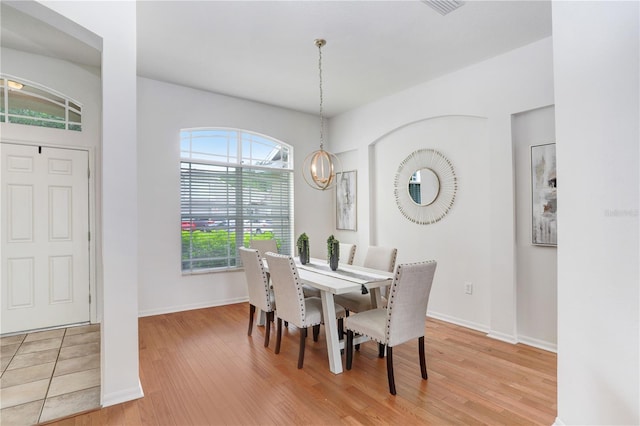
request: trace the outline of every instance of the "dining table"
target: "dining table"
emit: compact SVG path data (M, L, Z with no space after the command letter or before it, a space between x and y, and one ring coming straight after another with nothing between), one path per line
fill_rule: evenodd
M393 278L393 273L354 265L340 264L335 271L330 268L326 260L311 258L305 265L301 264L298 258L294 258L297 266L299 276L302 282L320 291L322 304L329 365L330 372L340 375L343 371L342 360L340 351L344 348L345 340L338 332L337 321L328 319L336 319L334 295L358 291L367 292L371 295L373 307L382 306L381 289L390 284ZM367 340L366 336L359 336L354 339L354 345Z

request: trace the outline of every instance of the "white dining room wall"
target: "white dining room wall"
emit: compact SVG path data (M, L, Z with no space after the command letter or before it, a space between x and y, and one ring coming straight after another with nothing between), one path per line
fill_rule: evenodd
M294 147L294 195L294 237L303 232L309 234L311 255L317 257L324 256L326 239L333 229L332 192L316 191L307 186L300 173L304 157L316 148L319 137L319 119L312 115L145 78L138 78L138 196L140 250L139 255L139 311L141 316L242 302L248 298L244 274L238 271L183 275L181 271L180 212L180 156L179 131L184 128L216 126L248 130L272 137Z
M510 342L517 342L514 191L511 122L512 114L553 104L552 40L547 38L412 88L335 117L330 120L330 136L333 148L338 152L349 152L350 167L358 169L358 231L338 231L339 239L354 239L363 248L370 244L398 247L398 262L433 259L439 262L429 307L429 315L488 332L491 336ZM430 225L416 225L403 217L396 205L393 192L393 180L400 161L419 148L433 148L442 152L452 163L458 176L458 192L452 209L441 221ZM466 282L473 283L473 295L464 292Z

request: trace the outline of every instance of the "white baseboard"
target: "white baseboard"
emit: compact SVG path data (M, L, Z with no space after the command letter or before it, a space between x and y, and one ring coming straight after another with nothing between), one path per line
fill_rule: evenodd
M468 328L486 333L490 330L482 324L472 322L468 321L455 317L445 314L428 310L427 312L427 316L447 322L458 325Z
M239 298L220 300L203 302L191 304L170 306L140 311L139 312L138 316L142 317L165 314L178 312L199 309L220 306L234 304L248 301L248 297Z
M557 353L557 344L537 339L519 335L518 338L519 343L525 344L529 346L536 347L536 348L555 353Z
M515 336L508 334L490 330L490 328L482 324L472 322L438 312L428 311L427 316L464 327L486 333L488 337L512 344L522 343L534 347L551 352L557 353L557 344L525 336Z
M556 417L555 422L554 420L553 426L566 426L566 425L560 418Z
M108 394L103 394L101 400L102 407L106 407L118 404L137 399L144 397L144 394L141 383L142 382L138 381L138 386L136 387Z
M516 344L519 342L518 341L517 337L510 334L499 332L492 330L487 335L488 337L505 342L512 344Z

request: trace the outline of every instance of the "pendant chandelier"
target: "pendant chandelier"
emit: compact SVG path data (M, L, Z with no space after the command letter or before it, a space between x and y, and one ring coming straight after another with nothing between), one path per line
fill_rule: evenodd
M320 118L320 149L311 153L305 158L303 168L303 176L306 182L313 188L319 190L326 190L335 186L336 182L336 174L341 171L340 161L336 155L324 150L324 132L322 70L322 48L327 42L323 39L315 39L314 44L318 47L319 55L319 60L318 64L319 72L319 82L320 104L319 114Z

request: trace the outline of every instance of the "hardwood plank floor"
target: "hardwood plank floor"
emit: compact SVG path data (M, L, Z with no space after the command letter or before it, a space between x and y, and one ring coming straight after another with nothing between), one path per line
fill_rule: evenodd
M354 355L353 369L337 376L329 372L324 328L318 342L313 342L309 333L303 370L297 370L298 332L292 327L284 331L281 354L274 355L275 336L267 349L263 347L264 327L255 327L251 337L246 335L248 303L139 318L140 357L140 377L145 394L144 398L55 422L61 426L90 425L227 425L338 424L365 425L373 424L496 425L551 425L556 417L556 354L519 344L513 345L488 338L482 333L429 318L426 322L426 351L429 380L421 379L416 339L393 349L397 393L395 397L388 393L385 359L379 359L377 345L372 342L365 343Z

